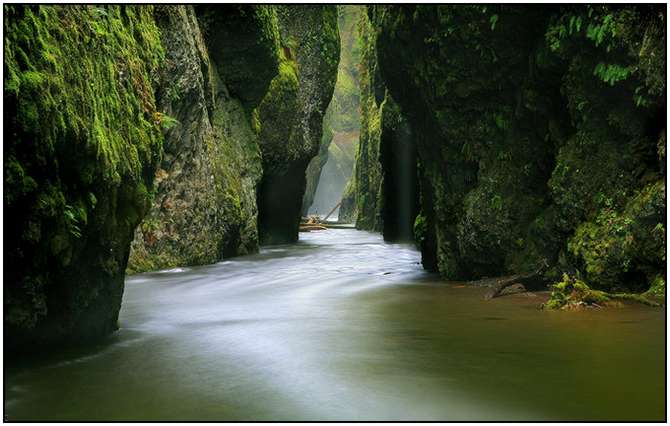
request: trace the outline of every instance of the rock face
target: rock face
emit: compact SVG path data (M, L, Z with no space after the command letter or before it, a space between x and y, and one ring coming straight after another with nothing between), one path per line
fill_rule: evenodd
M360 81L361 119L360 139L353 179L344 196L341 212L343 219L356 218L356 227L360 229L382 231L386 240L411 240L413 235L413 226L418 206L416 151L409 122L405 119L385 86L380 74L377 56L376 31L365 14L361 21L361 39L362 49Z
M156 106L152 86L155 73L164 55L151 6L17 6L5 6L4 71L4 208L6 223L4 239L5 251L4 293L5 349L9 351L60 341L94 338L115 330L124 286L124 273L134 230L150 207L152 180L162 153L161 112Z
M130 273L178 266L212 263L226 257L258 251L256 188L262 173L258 136L252 128L251 110L258 104L278 69L278 38L276 13L271 6L203 6L158 6L155 13L166 55L160 74L156 100L162 112L176 121L165 132L164 156L155 178L155 196L150 213L136 232L128 267Z
M303 215L310 214L326 215L341 200L343 191L351 176L358 142L360 122L359 111L359 95L358 68L360 61L360 38L358 32L361 15L365 10L364 6L347 5L338 7L338 24L341 46L337 80L332 99L325 114L323 124L324 131L318 155L309 163L306 173L307 183L303 201ZM335 210L334 217L338 216Z
M425 266L452 280L532 271L548 265L546 277L559 280L562 272L580 273L590 284L603 289L624 288L641 291L651 288L664 292L665 250L665 57L665 9L651 6L615 8L607 6L541 7L451 6L372 6L367 11L377 31L378 68L387 88L409 123L420 166L421 213L415 221L416 238L421 246ZM359 213L370 219L366 204L359 202ZM374 190L364 192L374 197Z
M337 28L337 12L335 6L277 6L281 41L279 73L271 82L268 92L254 113L260 126L260 140L263 159L263 177L258 189L259 231L261 242L268 244L283 243L296 241L306 183L305 172L309 163L318 152L322 136L322 125L323 117L334 90L339 58L339 38Z

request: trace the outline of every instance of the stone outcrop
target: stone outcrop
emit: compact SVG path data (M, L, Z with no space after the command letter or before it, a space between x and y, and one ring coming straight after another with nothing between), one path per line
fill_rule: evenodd
M376 41L377 35L374 27L367 16L363 16L360 24L362 49L360 71L361 126L360 131L360 139L352 182L345 192L341 213L344 220L349 219L355 216L357 229L380 231L388 241L411 240L413 236L413 226L418 207L417 174L416 151L409 122L404 118L395 102L386 88L379 72Z
M157 6L155 15L167 56L159 74L157 101L161 110L175 122L165 131L164 156L156 175L154 191L155 195L150 213L135 233L128 271L137 272L186 265L196 265L212 263L226 257L258 251L256 187L262 175L260 150L251 110L256 107L277 72L278 62L278 43L277 20L274 8L267 6L248 6L200 5L195 8L191 6Z
M124 273L134 230L149 209L154 175L162 155L161 112L155 102L152 83L164 55L151 6L29 6L11 5L4 8L4 214L4 313L5 350L9 351L57 342L95 338L115 330L124 286Z
M263 177L258 189L259 231L261 242L268 244L295 242L298 237L298 228L302 210L302 202L306 184L305 172L309 163L318 153L321 142L323 117L334 90L339 58L339 37L337 27L337 12L335 6L278 6L277 10L281 42L279 72L270 84L268 92L254 113L258 117L263 164Z
M379 74L407 121L418 156L421 211L415 222L415 236L422 249L424 265L451 280L529 272L545 267L547 279L559 280L562 272L580 274L590 285L609 290L664 291L665 257L665 65L665 14L662 7L560 6L533 7L513 6L374 6L367 11L375 29ZM358 215L372 219L364 203L359 203ZM358 191L357 195L375 196L373 191Z

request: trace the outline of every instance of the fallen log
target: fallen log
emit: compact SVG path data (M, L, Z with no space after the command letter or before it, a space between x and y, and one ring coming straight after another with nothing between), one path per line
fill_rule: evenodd
M322 225L330 229L355 229L355 227L353 224L333 223L326 223Z
M526 289L537 289L546 287L547 282L543 276L543 271L542 269L529 274L521 274L485 280L479 280L477 285L485 285L492 288L491 290L485 294L484 299L489 300L502 295L503 290L508 287L513 285L520 284Z
M340 200L327 215L323 218L322 222L326 222L329 217L334 213L337 208L341 206L342 201Z
M303 225L299 225L299 232L307 232L323 230L327 230L328 228L324 226L320 225L307 224Z
M629 293L615 293L613 294L609 294L609 297L614 300L622 300L631 301L643 304L648 306L655 307L662 307L662 304L661 304L642 295L635 294Z

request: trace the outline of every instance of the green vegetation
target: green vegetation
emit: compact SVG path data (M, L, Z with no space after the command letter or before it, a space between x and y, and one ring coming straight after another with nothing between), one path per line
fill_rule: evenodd
M49 341L64 336L88 336L115 329L130 235L148 209L153 172L161 156L162 141L160 115L154 100L153 77L164 55L151 7L129 6L8 6L4 10L5 89L4 94L6 113L11 119L5 121L5 211L13 225L6 232L8 260L12 267L5 278L6 323L10 341L17 344L34 339ZM99 312L93 319L88 316L92 310ZM46 323L51 323L49 333L44 332Z
M376 71L386 88L413 130L412 138L418 148L421 198L420 241L425 265L436 268L446 279L457 280L544 270L547 281L558 281L564 272L579 271L586 286L616 294L629 291L662 293L662 283L656 279L665 272L665 84L662 73L665 57L664 11L656 7L573 6L540 8L489 6L420 6L412 8L376 5L368 10L376 41ZM384 175L389 173L388 165L369 160L370 155L358 155L357 178L380 164ZM359 207L378 198L361 177ZM359 208L359 223L374 223L377 212ZM369 132L376 130L373 115L362 120ZM379 152L391 144L382 138ZM383 90L378 90L375 101L380 105Z
M362 14L358 21L360 39L361 53L359 73L360 95L360 132L358 150L352 180L352 193L355 198L350 205L356 216L355 220L357 229L381 231L383 227L379 203L381 199L382 183L382 169L379 160L380 153L379 149L381 134L382 100L375 96L375 85L381 83L376 80L375 70L377 65L375 46L375 33L366 14ZM353 216L352 212L345 207L343 211L344 216Z
M602 291L592 289L581 280L564 273L561 281L553 285L550 299L542 307L548 309L572 310L587 307L617 307L621 306L621 300L630 301L654 307L660 306L660 304L642 295L627 293L609 293Z
M152 163L152 154L161 142L160 136L151 120L155 110L150 74L157 66L163 55L157 29L153 24L150 8L40 7L36 9L8 6L4 9L7 15L5 45L5 94L16 100L18 127L22 132L41 140L40 155L45 158L53 154L60 139L67 135L80 142L82 149L95 154L98 166L82 172L81 178L87 184L98 175L111 182L119 183L123 175L140 176L144 164ZM82 45L90 45L91 49L80 49ZM80 25L82 21L90 22L89 26ZM133 32L127 30L128 24L133 26Z
M257 214L255 191L261 175L260 152L258 141L261 126L254 93L260 86L267 86L277 73L278 41L267 36L277 36L275 9L262 6L233 7L224 15L221 9L198 6L198 12L189 6L161 6L156 14L167 56L159 72L158 97L162 109L176 117L171 119L165 113L158 117L165 134L165 161L157 172L154 190L156 194L151 210L136 232L132 243L127 272L133 273L180 266L214 263L225 257L258 251ZM246 31L234 35L236 44L218 42L234 28L240 26ZM217 63L216 58L228 58L236 56L236 62ZM232 89L252 91L232 94ZM275 70L265 68L274 63ZM203 27L207 32L203 40ZM203 61L209 66L203 69Z
M290 124L294 122L298 109L298 97L299 83L297 62L293 59L287 59L282 51L279 63L278 73L271 82L267 93L257 108L261 130L259 135L264 146L272 145L281 146L290 138L291 128ZM297 156L300 152L285 152L293 148L289 145L280 150L274 151L265 150L268 158L264 158L268 164L268 168L285 166L284 156L290 158ZM269 126L274 122L283 124L279 128ZM295 147L298 151L301 147Z
M575 309L584 306L597 306L602 307L613 303L609 295L602 291L594 290L590 289L584 282L567 274L563 274L563 280L553 285L553 289L550 300L543 305L545 309Z
M648 288L666 262L664 217L665 209L665 185L663 181L658 181L645 187L632 197L622 209L611 207L603 207L593 219L579 225L574 235L568 242L568 251L583 262L584 270L589 281L606 288L614 288L621 287L642 290ZM639 275L630 274L637 271Z
M258 189L259 215L258 221L260 240L266 244L294 242L298 237L298 230L306 184L305 174L309 163L319 152L323 134L323 117L332 96L336 81L340 47L337 23L337 8L333 6L306 6L302 7L280 6L277 10L280 38L280 72L273 80L258 109L263 167L263 178Z

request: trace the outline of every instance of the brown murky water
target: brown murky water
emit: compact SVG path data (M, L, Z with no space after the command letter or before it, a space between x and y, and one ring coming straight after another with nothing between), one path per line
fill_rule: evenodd
M209 266L138 275L128 278L118 333L103 344L87 349L74 349L7 369L5 379L5 413L9 420L585 420L663 420L665 416L665 310L634 306L617 309L579 312L547 312L536 309L539 301L515 295L483 302L483 289L462 288L444 283L421 270L419 254L410 246L385 244L377 234L341 229L301 235L301 243L264 249L262 253Z

